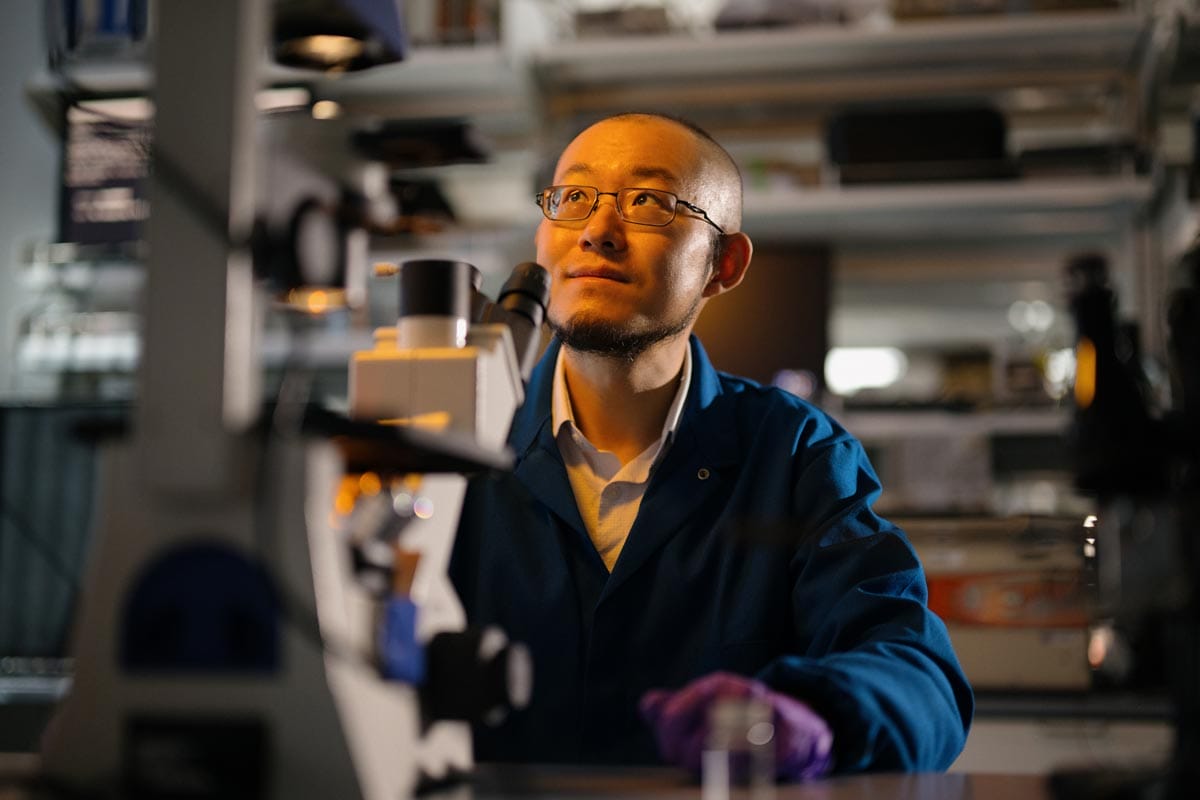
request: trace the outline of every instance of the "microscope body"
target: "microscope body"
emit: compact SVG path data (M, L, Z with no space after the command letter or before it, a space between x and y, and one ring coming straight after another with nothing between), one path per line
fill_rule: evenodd
M341 462L333 444L299 439L275 444L273 483L288 489L270 500L247 495L189 506L143 493L139 462L131 445L112 445L103 453L104 499L78 624L73 685L47 731L42 752L44 770L53 780L84 789L119 785L131 793L261 797L327 796L377 798L407 797L417 785L419 763L410 754L422 733L415 687L382 682L363 654L369 651L369 630L354 626L353 608L359 604L342 549L327 524ZM262 570L260 538L268 534L275 543L271 572ZM263 532L261 503L275 502L273 531ZM320 632L304 616L316 614Z
M430 642L463 633L467 621L446 573L468 479L452 472L396 474L375 500L385 517L399 510L399 495L415 510L398 525L354 513L336 514L338 487L346 481L346 463L337 445L321 438L275 431L267 438L245 435L234 444L243 454L227 479L228 491L206 498L179 498L148 490L136 440L109 444L102 453L103 500L77 627L75 682L47 731L42 756L49 777L80 788L117 785L138 793L237 797L334 796L386 800L412 796L421 786L458 778L472 769L470 724L464 713L440 711L456 702L453 696L482 681L478 665L439 659ZM509 329L503 324L476 324L463 345L400 347L388 330L380 333L376 348L356 353L350 365L350 410L354 419L442 427L441 434L467 436L483 447L501 450L523 391ZM405 647L427 653L428 671L440 680L385 679L380 667L378 636L390 593L362 580L352 554L364 527L392 529L385 549L406 553L415 565L404 598L415 610L414 638ZM480 716L508 699L488 697ZM506 644L493 630L489 654Z
M472 637L446 573L466 481L454 468L418 469L422 458L410 457L402 481L411 511L386 545L413 569L402 591L363 579L357 515L335 512L348 469L369 469L348 458L345 439L371 438L376 449L403 449L405 440L373 420L438 416L451 420L445 435L469 438L479 464L500 450L523 392L509 333L487 325L453 353L399 343L354 360L352 393L356 419L335 418L334 430L277 424L305 402L284 399L264 416L259 343L267 301L258 269L280 242L273 230L334 229L346 221L331 211L342 195L314 178L306 156L270 159L267 182L256 195L258 125L254 101L268 9L265 2L214 0L210 3L165 3L159 21L156 135L142 373L130 432L101 446L96 520L73 633L74 680L45 733L40 756L49 783L85 793L203 798L329 797L398 800L471 769L470 712L453 704L457 687L471 695L482 672L496 684L496 635ZM401 610L400 656L425 668L387 674L384 635L393 608ZM297 236L279 274L307 274L308 236ZM437 455L440 447L427 436L411 452ZM343 274L348 297L366 283ZM470 660L482 650L492 659L482 666ZM310 198L294 214L284 213L301 197Z
M269 438L241 437L239 470L228 475L229 492L190 502L148 491L136 441L110 444L103 452L102 524L96 533L75 645L76 680L47 733L42 756L48 776L80 788L119 784L137 793L185 794L207 785L201 796L293 797L311 795L385 800L413 796L421 786L459 778L472 768L470 723L463 712L441 712L457 700L446 696L483 682L478 665L438 659L430 642L463 633L467 620L446 573L468 479L452 472L396 474L375 500L385 517L401 510L396 497L404 496L410 512L399 526L371 515L337 514L336 489L346 481L346 463L340 448L325 439L275 432ZM411 327L425 325L422 343L445 321L405 321L378 332L376 348L355 353L350 365L350 417L359 420L437 428L442 435L467 437L483 447L500 451L524 392L508 326L494 323L470 325L465 342L402 347ZM389 592L363 581L351 555L365 528L392 529L384 548L408 554L415 566L404 594L416 613L412 648L428 653L428 671L437 681L386 679L379 668L379 631ZM482 660L508 644L491 631ZM510 699L491 696L474 712L482 716Z
M374 349L355 352L350 365L349 382L350 415L354 418L391 421L469 435L485 447L503 448L515 412L525 397L510 332L506 325L495 323L468 323L465 340L453 341L460 326L432 317L425 320L403 318L394 326L376 330ZM424 331L410 333L411 327L425 327Z

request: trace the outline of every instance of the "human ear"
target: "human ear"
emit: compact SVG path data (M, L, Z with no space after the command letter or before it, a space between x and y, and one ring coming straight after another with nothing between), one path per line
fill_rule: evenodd
M718 246L712 275L703 292L704 298L713 297L736 287L743 280L752 256L753 246L749 236L742 232L722 234Z

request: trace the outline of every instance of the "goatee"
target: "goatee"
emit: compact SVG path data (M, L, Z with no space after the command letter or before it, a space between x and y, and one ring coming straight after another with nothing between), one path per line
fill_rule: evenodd
M658 325L644 330L630 330L626 324L605 320L577 318L560 321L552 314L548 314L547 323L553 334L566 347L579 352L632 361L654 345L676 336L685 331L693 324L698 313L701 298L697 297L691 308L675 320L663 321Z

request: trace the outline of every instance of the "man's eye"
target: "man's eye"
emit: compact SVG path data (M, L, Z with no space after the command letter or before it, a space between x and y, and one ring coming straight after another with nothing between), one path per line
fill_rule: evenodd
M664 207L665 203L660 195L650 192L639 192L632 198L631 205L636 206L651 206Z
M576 189L567 191L564 196L564 201L572 203L585 202L586 200L586 194L582 190Z

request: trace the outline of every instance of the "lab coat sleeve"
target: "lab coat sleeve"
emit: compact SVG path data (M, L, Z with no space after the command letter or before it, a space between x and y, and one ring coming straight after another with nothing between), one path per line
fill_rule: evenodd
M902 531L873 512L871 505L880 492L880 485L858 441L846 436L818 450L799 470L793 506L801 531L791 565L793 618L796 636L796 651L774 659L757 675L762 681L807 703L826 718L834 732L835 770L839 772L870 770L943 770L951 764L963 747L973 712L973 698L942 621L927 608L927 588L921 564Z

